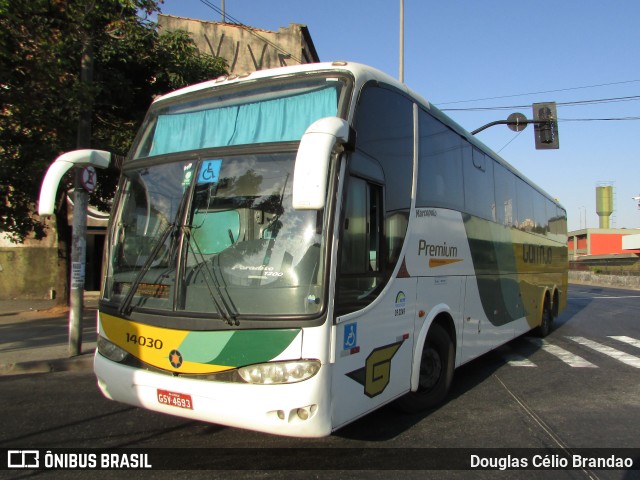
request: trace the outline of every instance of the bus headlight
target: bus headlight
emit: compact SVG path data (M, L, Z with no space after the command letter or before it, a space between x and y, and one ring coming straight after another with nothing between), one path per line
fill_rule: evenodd
M99 335L97 341L97 348L99 353L110 360L117 362L121 362L128 356L128 352L127 352L105 338Z
M253 365L239 368L238 372L242 379L248 383L257 384L279 384L294 383L306 380L314 376L320 369L321 363L317 360L298 360L296 361L272 362Z

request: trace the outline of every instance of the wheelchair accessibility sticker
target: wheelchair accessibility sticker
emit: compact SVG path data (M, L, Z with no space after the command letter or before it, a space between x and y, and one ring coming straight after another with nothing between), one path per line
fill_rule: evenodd
M221 167L222 160L218 159L219 160L204 160L201 166L198 179L198 184L209 183L217 183L219 180L219 175Z
M344 325L344 335L343 350L351 350L357 346L357 323L352 323Z

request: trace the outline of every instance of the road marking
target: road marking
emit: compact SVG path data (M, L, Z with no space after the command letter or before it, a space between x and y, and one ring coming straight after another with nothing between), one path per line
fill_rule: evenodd
M509 350L509 347L503 346L498 349L498 352L507 363L511 366L518 367L537 367L537 365L529 360L525 357Z
M626 343L635 347L640 348L640 340L635 339L627 336L609 336L609 338L615 339L615 340Z
M536 338L526 337L527 340L547 352L555 356L572 367L581 368L598 368L597 366L588 361L583 358L555 345L550 344L545 340Z
M602 293L585 290L574 290L568 294L567 300L599 299L629 299L640 298L640 294L635 293L633 294L624 294L616 293L612 294L608 293Z
M609 356L621 362L636 368L640 368L640 358L626 353L605 345L600 344L582 337L578 337L568 336L567 338L573 341L605 355Z
M615 296L602 296L594 295L593 298L596 299L623 299L636 298L640 298L640 295L635 295Z

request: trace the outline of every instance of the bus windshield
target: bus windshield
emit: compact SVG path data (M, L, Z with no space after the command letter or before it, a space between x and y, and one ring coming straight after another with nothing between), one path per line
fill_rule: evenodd
M157 102L151 109L123 169L123 179L111 232L103 301L123 314L138 311L165 313L178 311L181 316L218 317L231 324L237 324L239 318L264 319L317 315L323 308L323 212L294 210L291 202L292 182L297 144L310 124L321 118L341 115L346 109L350 78L333 74L289 75L265 82L240 81L170 96Z
M230 323L243 315L310 315L321 310L322 212L292 210L291 191L295 152L208 158L169 163L127 171L111 247L111 260L106 282L105 298L119 305L122 310L143 309L214 313Z

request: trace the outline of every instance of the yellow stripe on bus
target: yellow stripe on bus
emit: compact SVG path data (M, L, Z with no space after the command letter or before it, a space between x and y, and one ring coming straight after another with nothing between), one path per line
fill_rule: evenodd
M189 361L182 356L189 353L179 351L182 343L191 332L184 330L162 328L125 320L100 312L99 316L102 335L115 344L143 362L164 370L190 374L200 374L213 373L228 370L235 367L223 365L214 365Z

